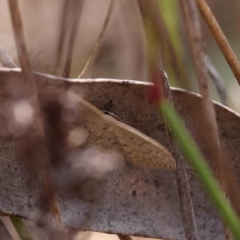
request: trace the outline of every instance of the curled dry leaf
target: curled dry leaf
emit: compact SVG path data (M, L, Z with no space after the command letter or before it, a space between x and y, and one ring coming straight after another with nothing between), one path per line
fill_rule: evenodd
M73 191L59 191L61 209L64 223L66 227L128 235L134 235L158 238L177 239L184 239L184 234L179 203L179 199L174 172L161 170L141 168L127 164L120 168L112 169L99 178L87 175L87 171L80 168L74 168L75 173L67 176L66 171L56 171L56 181L60 180L64 182L75 174L80 178L81 186ZM146 93L150 84L142 82L105 79L87 80L68 80L68 85L64 79L48 75L36 74L39 97L42 107L47 103L47 99L59 99L60 94L65 93L66 84L70 91L82 97L103 111L107 111L116 115L121 121L131 126L155 140L167 149L170 149L164 122L157 109L148 103ZM25 162L18 159L13 137L1 128L0 149L0 169L1 173L0 190L0 209L5 212L18 215L30 219L35 219L43 207L38 200L43 191L36 179L32 178L27 174L29 170ZM222 222L200 184L195 174L189 169L192 196L200 238L205 239L224 239ZM239 145L240 119L238 114L223 106L215 104L216 111L224 157L229 167L235 171L231 174L239 180L240 174L239 167ZM202 120L201 99L199 95L172 88L172 95L175 108L183 118L187 127L191 132L204 154L208 159L204 129L204 124ZM0 72L1 106L9 99L7 92L13 89L19 91L22 81L21 73L17 70L5 70ZM86 162L90 161L95 158L94 151L89 155L85 153L90 149L84 149L84 154L73 151L71 155L76 163L76 156L84 157ZM69 114L62 118L69 121L75 118L73 114ZM63 144L61 150L63 154L67 147ZM81 126L71 125L68 130ZM103 156L100 160L104 162L107 158ZM100 168L102 164L93 165L92 166Z

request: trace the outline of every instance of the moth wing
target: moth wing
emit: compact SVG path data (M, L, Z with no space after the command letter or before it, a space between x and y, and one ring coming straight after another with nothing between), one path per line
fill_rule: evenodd
M160 168L173 170L177 168L176 167L175 161L171 153L163 146L159 143L137 130L125 124L120 122L114 121L113 125L113 130L122 146L127 156L129 162L135 166L151 168L156 169Z
M137 130L106 115L93 105L87 101L81 98L80 100L81 104L81 109L80 113L83 124L86 130L88 130L89 134L87 141L91 144L102 147L106 149L112 149L124 152L131 164L136 166L152 168L176 169L176 165L173 157L169 151L163 146L159 143Z
M108 149L114 150L118 152L122 153L123 151L121 144L118 140L118 139L113 130L113 128L111 125L104 133L94 144L96 146L98 146L105 149L110 150Z
M87 141L92 144L97 145L98 140L104 135L106 131L109 127L109 121L100 110L93 105L87 101L81 98L79 101L80 101L80 112L79 110L80 118L80 124L87 130L89 135L88 136Z

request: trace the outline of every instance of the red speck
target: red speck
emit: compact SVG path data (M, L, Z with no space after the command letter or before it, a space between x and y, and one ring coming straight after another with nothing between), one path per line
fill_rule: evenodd
M150 103L156 104L162 101L164 97L164 95L162 89L162 82L161 75L158 69L157 68L153 68L151 72L151 81L153 84L152 86L148 88L148 99Z

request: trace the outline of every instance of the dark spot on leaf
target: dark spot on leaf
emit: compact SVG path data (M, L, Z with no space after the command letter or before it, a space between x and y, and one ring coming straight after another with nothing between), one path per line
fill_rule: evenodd
M107 111L108 111L110 111L113 107L113 103L112 99L110 100L104 105L103 109L106 110L106 112L107 113L103 112L106 114L108 114Z
M160 185L158 181L156 180L154 180L154 184L156 188L157 189L158 189Z
M159 132L160 131L163 131L164 133L165 129L165 124L160 124L158 127Z
M28 208L32 209L32 205L29 203L27 204Z
M133 189L132 194L135 198L137 192L134 190Z

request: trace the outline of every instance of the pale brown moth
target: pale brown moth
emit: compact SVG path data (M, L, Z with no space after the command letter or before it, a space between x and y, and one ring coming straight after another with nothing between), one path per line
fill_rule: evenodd
M117 120L111 116L105 114L91 103L76 95L74 98L75 105L78 109L80 122L85 129L87 130L88 134L87 141L90 145L94 145L106 149L112 149L121 152L132 165L145 168L175 170L176 166L175 161L171 153L163 146L161 144L132 127Z

